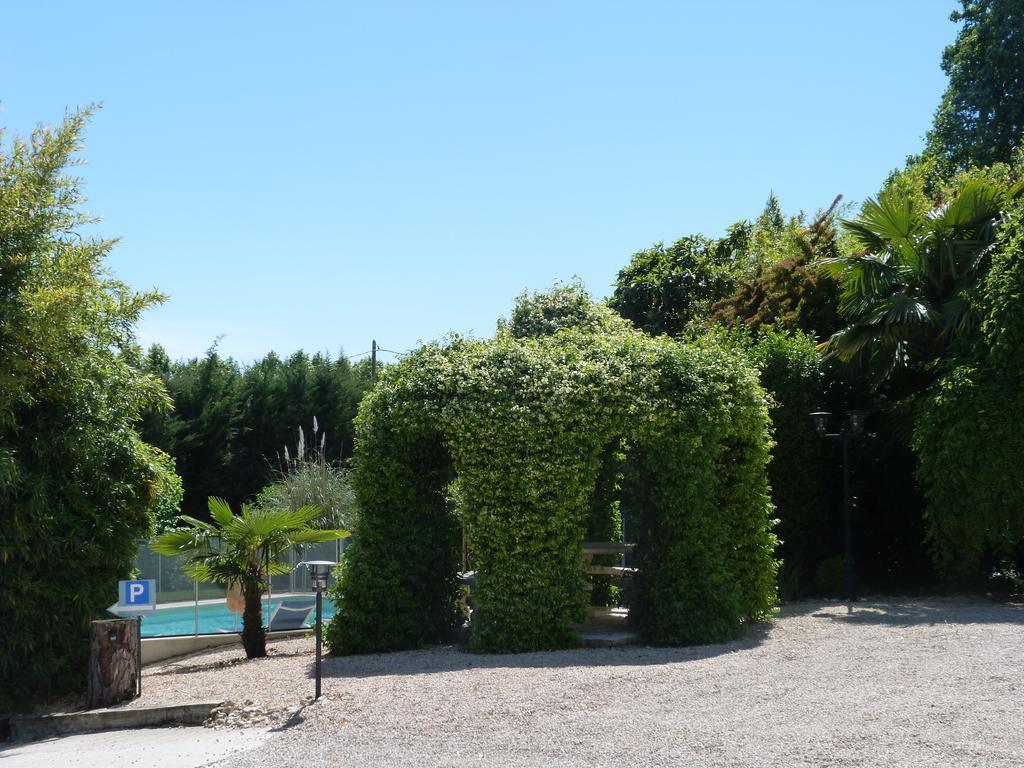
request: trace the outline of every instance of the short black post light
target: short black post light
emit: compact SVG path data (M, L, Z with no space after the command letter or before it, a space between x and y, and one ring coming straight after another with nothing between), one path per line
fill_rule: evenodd
M843 474L843 509L844 549L842 583L842 599L852 603L855 599L855 578L854 563L852 555L850 519L851 503L849 476L849 443L852 438L860 437L864 431L867 412L860 410L852 410L845 413L846 419L838 433L828 433L828 422L832 416L831 412L821 411L809 414L813 419L817 433L822 438L839 440L842 446Z
M337 564L331 561L306 561L305 564L309 569L316 595L316 621L315 628L316 650L315 675L315 700L319 699L321 695L322 632L322 592L326 588L328 579L332 570Z

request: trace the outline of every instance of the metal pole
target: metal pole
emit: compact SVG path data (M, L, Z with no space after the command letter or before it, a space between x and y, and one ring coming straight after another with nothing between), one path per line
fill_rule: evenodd
M142 620L142 616L141 614L137 616L137 696L141 696L142 692L142 636L141 632Z
M851 602L855 601L854 574L854 566L851 543L850 515L851 509L849 482L849 431L845 429L841 433L843 468L843 499L844 521L843 595L846 601Z
M322 591L318 586L316 590L316 629L315 633L316 641L316 665L315 700L319 699L321 695L321 665L322 617Z
M266 617L266 627L268 632L272 630L272 615L271 611L272 595L272 578L269 569L269 552L265 550L265 555L264 560L267 571L267 586Z
M199 597L198 580L194 580L194 636L198 636L199 622L199 608L198 603Z
M374 382L377 377L377 343L374 338L372 342L371 353L371 378Z

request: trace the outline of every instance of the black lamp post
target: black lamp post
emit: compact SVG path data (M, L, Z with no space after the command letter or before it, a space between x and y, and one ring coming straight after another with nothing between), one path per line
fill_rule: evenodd
M809 414L813 419L817 433L822 438L839 440L842 446L843 472L843 509L844 545L842 598L849 602L855 601L855 575L851 544L850 514L851 502L849 483L849 443L852 438L857 438L863 434L867 415L865 411L852 410L846 412L846 419L838 433L828 433L828 422L832 415L830 412L820 411Z
M306 561L305 564L309 569L316 594L316 623L315 627L316 649L315 676L315 700L319 699L321 695L322 632L322 592L326 588L328 578L332 570L337 564L331 561Z

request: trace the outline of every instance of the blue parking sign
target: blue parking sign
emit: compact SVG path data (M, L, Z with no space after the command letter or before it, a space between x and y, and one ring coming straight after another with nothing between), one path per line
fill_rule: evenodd
M119 582L119 607L129 607L134 608L155 606L156 598L155 580L151 579L144 580L125 580Z

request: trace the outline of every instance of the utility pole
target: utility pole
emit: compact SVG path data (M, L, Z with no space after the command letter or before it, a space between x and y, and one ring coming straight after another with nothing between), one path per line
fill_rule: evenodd
M374 382L377 377L377 352L378 346L375 338L372 342L371 353L371 378Z

